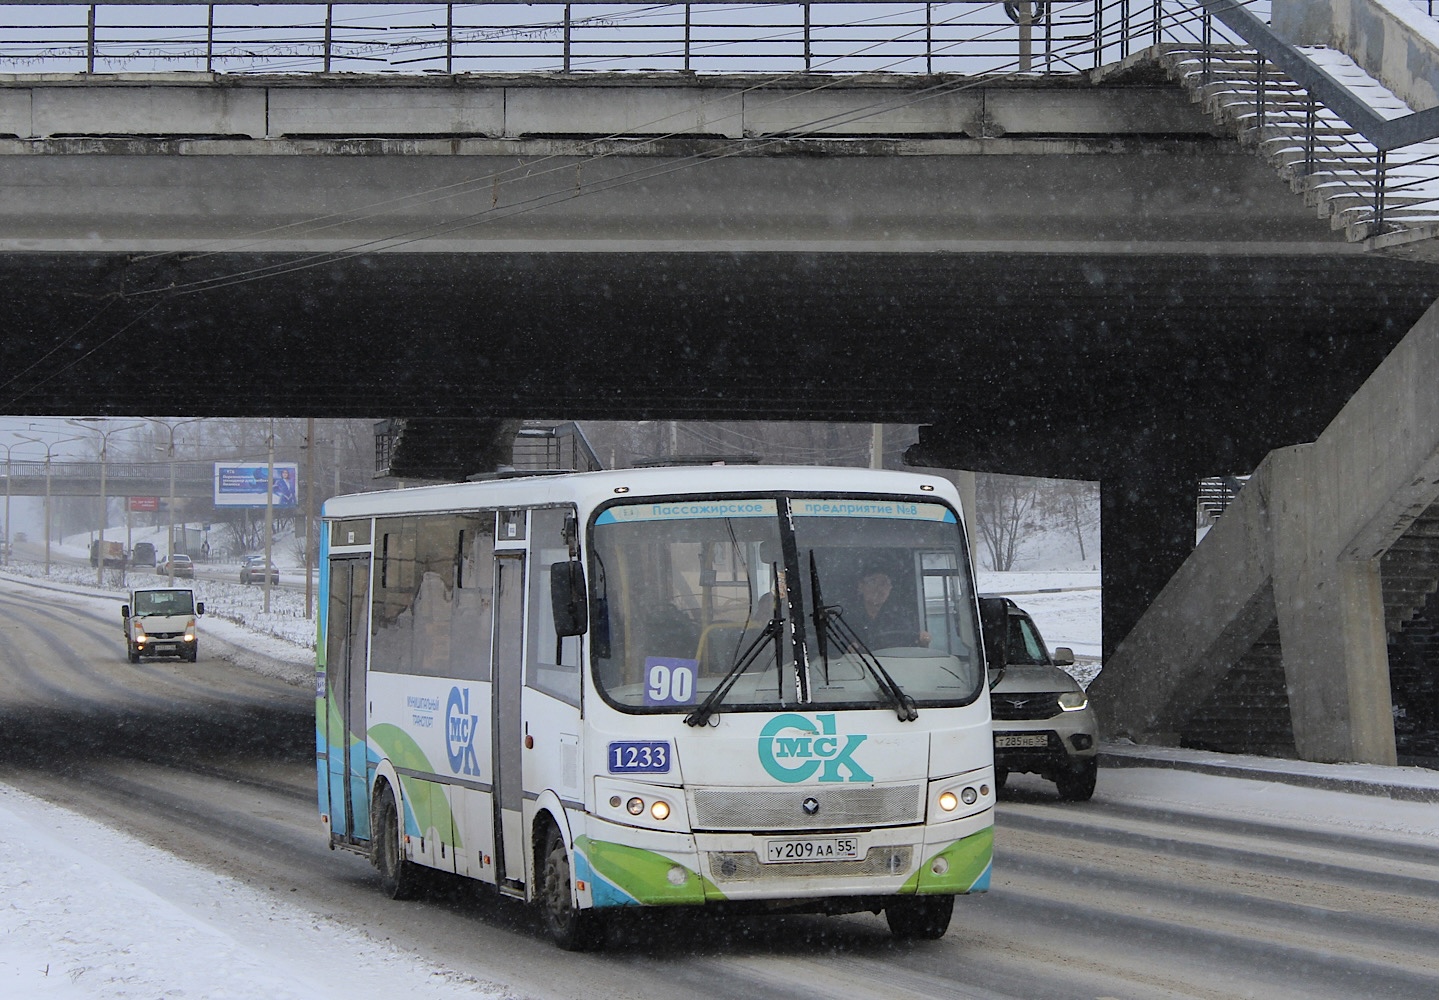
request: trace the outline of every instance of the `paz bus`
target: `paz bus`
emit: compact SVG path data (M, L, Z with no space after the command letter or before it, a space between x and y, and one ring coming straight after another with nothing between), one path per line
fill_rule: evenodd
M955 896L989 888L995 795L989 703L971 565L957 491L941 477L859 469L721 466L539 475L336 497L324 504L317 688L318 808L332 846L368 855L390 897L414 897L434 869L491 884L501 894L534 903L558 946L573 950L600 945L607 916L625 907L691 906L728 912L882 912L897 938L938 938L949 925ZM874 607L864 588L886 590L883 607Z

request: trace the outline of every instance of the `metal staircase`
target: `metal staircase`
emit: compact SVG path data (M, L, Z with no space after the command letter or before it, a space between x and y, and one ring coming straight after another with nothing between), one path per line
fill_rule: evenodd
M1157 47L1157 61L1209 112L1234 131L1240 142L1255 149L1316 211L1352 242L1364 242L1379 250L1405 246L1425 255L1439 257L1439 248L1412 246L1439 235L1439 140L1429 139L1385 152L1332 110L1316 100L1310 89L1289 77L1252 49L1239 46L1200 47L1175 44ZM1412 113L1409 107L1345 56L1332 50L1302 49L1319 67L1342 82L1383 118L1394 120Z

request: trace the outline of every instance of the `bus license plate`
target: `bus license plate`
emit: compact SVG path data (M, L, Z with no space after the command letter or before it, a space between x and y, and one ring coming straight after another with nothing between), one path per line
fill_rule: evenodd
M1045 747L1049 744L1047 734L1023 734L1021 735L995 735L994 740L995 747L1013 748L1020 747Z
M769 840L766 846L766 863L795 863L799 862L856 860L860 858L858 841L854 838L813 838L801 839Z

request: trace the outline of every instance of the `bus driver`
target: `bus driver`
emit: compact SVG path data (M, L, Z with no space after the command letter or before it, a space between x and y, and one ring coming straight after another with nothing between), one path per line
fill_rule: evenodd
M916 626L914 616L890 601L893 585L889 574L883 567L871 566L863 569L857 585L859 604L858 614L846 615L844 620L870 649L898 646L929 646L931 639L930 632Z

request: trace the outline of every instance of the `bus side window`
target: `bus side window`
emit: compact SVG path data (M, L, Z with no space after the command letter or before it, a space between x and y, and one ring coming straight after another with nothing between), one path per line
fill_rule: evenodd
M371 668L376 671L483 681L489 678L493 601L494 514L475 514L430 514L380 519L377 535L379 565L373 598Z
M534 511L531 520L531 565L529 607L529 630L527 683L531 687L545 692L577 707L580 699L580 636L560 636L557 632L551 595L551 566L567 563L570 557L563 531L566 515L575 516L574 508L555 508Z

